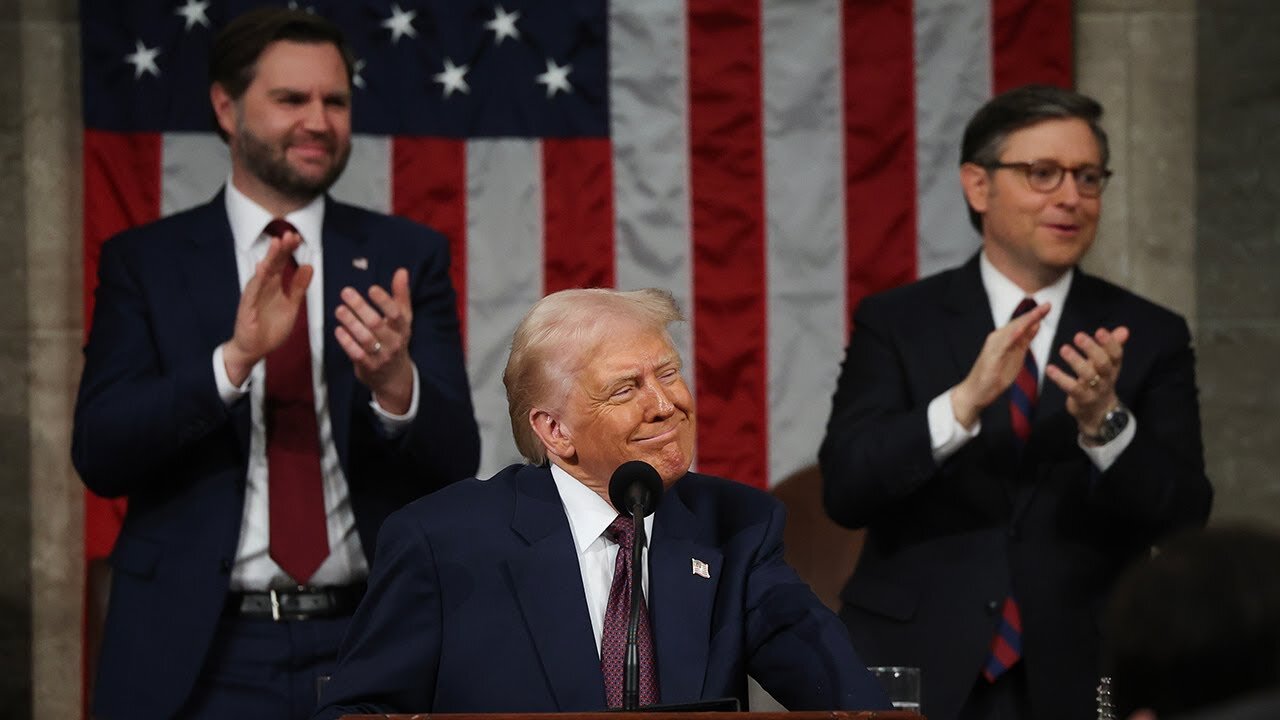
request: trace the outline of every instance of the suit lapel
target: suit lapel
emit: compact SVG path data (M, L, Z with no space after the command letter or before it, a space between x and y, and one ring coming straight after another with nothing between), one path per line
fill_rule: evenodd
M508 561L514 592L557 705L560 710L603 707L605 702L603 678L585 599L581 572L571 531L548 467L521 469L516 478L516 501L511 528L528 543L527 550Z
M342 467L350 469L349 447L352 407L355 400L356 383L350 360L334 338L337 322L334 312L341 304L340 291L351 285L364 295L376 276L372 258L368 257L368 249L363 229L358 226L348 208L327 197L323 232L324 362L334 440Z
M198 331L205 346L212 348L230 338L234 331L236 314L241 293L233 238L227 216L224 191L219 192L210 202L196 210L191 219L188 238L174 240L189 242L189 252L183 253L183 272L199 325ZM250 419L247 402L240 402L230 409L242 456L247 457L249 449Z
M680 703L696 701L701 697L707 668L713 604L723 565L720 549L698 539L699 520L682 501L678 492L673 489L666 492L655 517L649 560L649 597L658 667L660 695L663 703ZM693 560L705 563L710 578L705 578L693 571Z

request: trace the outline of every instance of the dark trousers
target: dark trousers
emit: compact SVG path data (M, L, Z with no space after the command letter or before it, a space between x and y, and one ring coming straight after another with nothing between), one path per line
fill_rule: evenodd
M350 620L346 617L276 622L266 619L249 619L226 617L221 620L211 652L192 695L178 716L192 720L238 718L242 719L305 720L316 711L320 679L331 674L335 665L338 648Z
M991 683L979 674L958 716L958 720L1032 720L1024 663L1020 661Z

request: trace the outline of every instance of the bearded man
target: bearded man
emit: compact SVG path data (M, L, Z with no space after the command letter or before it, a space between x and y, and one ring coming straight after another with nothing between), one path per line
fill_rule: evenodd
M342 172L351 149L352 57L337 26L308 12L268 8L241 15L220 32L210 56L210 99L220 133L229 146L231 174L224 188L207 204L120 234L103 245L93 321L75 414L72 459L86 486L104 497L128 497L128 511L111 559L114 576L95 689L94 713L98 718L308 717L314 709L319 678L329 673L350 617L363 594L377 530L390 511L477 470L479 442L464 364L445 239L424 227L336 202L324 194Z

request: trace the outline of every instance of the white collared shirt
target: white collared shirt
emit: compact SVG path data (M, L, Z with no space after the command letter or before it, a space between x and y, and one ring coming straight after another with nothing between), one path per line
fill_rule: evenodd
M351 506L349 488L333 439L333 427L323 363L325 315L322 230L325 210L325 197L319 196L307 205L284 217L298 230L303 242L293 254L299 265L310 264L316 269L306 292L308 332L312 357L312 377L321 452L320 459L330 553L310 580L313 586L345 585L364 579L369 571ZM213 355L214 374L220 395L227 406L248 394L251 405L250 447L242 521L230 588L240 591L285 587L293 583L269 555L268 481L263 403L265 360L257 363L242 387L231 384L219 345ZM274 216L238 190L229 179L225 187L226 208L234 243L239 283L242 292L267 250L270 241L262 232ZM418 398L418 374L415 366L411 409L403 416L392 415L371 403L389 434L401 431L416 417Z
M602 639L603 626L619 545L605 535L605 531L620 513L597 493L584 485L559 466L551 463L551 472L568 519L578 559L597 652L599 653ZM649 543L642 549L643 567L642 589L646 599L649 581ZM646 538L651 539L655 512L644 519Z
M981 432L981 419L970 428L965 428L956 420L951 400L951 388L932 399L927 410L933 456L939 465ZM1030 295L1037 305L1049 302L1051 306L1030 346L1038 371L1037 386L1043 388L1046 366L1053 350L1052 345L1074 275L1073 267L1052 284ZM980 275L989 303L995 328L1010 323L1014 311L1027 294L993 265L983 250L979 258ZM1099 470L1105 471L1119 456L1132 440L1136 432L1136 418L1132 418L1121 434L1110 442L1099 446L1087 445L1078 437L1078 444Z

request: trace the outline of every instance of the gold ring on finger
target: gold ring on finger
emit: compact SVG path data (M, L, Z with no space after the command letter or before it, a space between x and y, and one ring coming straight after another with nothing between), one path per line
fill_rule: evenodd
M382 347L382 343L379 341L375 341L371 348L372 354L377 354L381 351Z
M1089 380L1088 380L1087 384L1090 389L1095 389L1099 386L1100 382L1100 375L1095 375Z

